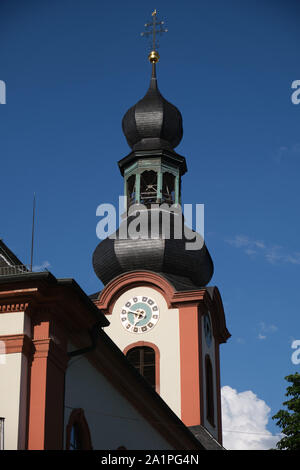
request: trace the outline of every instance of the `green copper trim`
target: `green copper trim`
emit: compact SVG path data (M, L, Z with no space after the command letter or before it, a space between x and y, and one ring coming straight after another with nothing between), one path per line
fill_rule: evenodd
M157 200L161 201L162 197L162 189L163 175L161 171L160 170L157 174Z
M175 204L179 204L180 193L179 188L179 175L177 174L175 178Z
M127 197L128 197L127 190L127 178L124 178L124 196Z
M136 175L136 202L139 203L140 203L140 180L141 182L140 177L141 176L138 172Z

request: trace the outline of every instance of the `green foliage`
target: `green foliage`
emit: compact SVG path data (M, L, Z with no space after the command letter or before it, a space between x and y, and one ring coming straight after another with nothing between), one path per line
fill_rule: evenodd
M275 422L282 430L284 436L276 445L277 449L282 450L300 450L300 373L294 373L296 374L286 376L285 379L293 385L287 386L287 391L285 396L290 398L282 404L288 409L286 410L278 410L280 411L271 418L278 421Z

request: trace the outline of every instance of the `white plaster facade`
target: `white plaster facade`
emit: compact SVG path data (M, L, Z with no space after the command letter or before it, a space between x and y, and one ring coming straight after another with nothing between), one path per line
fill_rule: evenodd
M116 450L120 445L133 450L154 449L168 450L173 449L162 435L148 423L145 419L107 379L94 368L84 356L75 357L70 361L66 372L65 393L65 419L64 428L65 432L72 409L82 408L89 427L93 449L98 450ZM66 434L64 440L64 447L66 442Z
M26 356L21 352L6 354L5 349L2 342L1 352L0 371L0 417L5 418L4 427L4 450L10 450L25 449L25 434L27 414L27 387L28 365ZM30 320L24 312L15 312L13 313L2 313L0 316L0 336L6 336L24 334L30 335Z
M129 289L118 298L113 308L112 314L108 316L110 324L105 331L122 351L131 344L140 341L149 342L155 344L158 348L160 352L160 395L177 416L181 419L181 394L180 371L180 346L179 323L179 313L178 309L169 309L163 296L155 289L148 287L138 287ZM120 315L122 308L128 300L135 296L144 296L151 297L156 303L160 312L160 317L157 323L153 329L144 333L137 334L126 331L123 327L120 320Z

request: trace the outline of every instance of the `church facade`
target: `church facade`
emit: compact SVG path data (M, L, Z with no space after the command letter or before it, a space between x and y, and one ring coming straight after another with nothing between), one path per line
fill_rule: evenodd
M73 279L57 279L49 272L34 273L27 269L4 242L0 242L0 448L11 449L184 449L195 450L222 449L221 393L220 388L220 344L225 343L229 337L220 293L217 287L208 286L213 274L213 262L201 235L186 227L181 209L181 180L187 170L186 159L174 150L182 139L183 129L181 112L163 97L158 89L156 73L157 52L153 50L149 57L152 67L150 86L145 96L125 114L122 124L124 134L131 150L118 164L124 180L124 193L127 203L121 225L115 234L100 242L93 253L93 267L104 288L89 297ZM136 224L136 215L150 226L151 236L140 231L137 236L130 236L130 223ZM188 249L187 244L192 239L197 242L197 249Z

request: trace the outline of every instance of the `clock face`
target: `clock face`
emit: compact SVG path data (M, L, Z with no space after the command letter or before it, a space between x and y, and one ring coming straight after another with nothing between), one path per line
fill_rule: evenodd
M212 331L210 318L208 314L207 313L204 317L203 322L204 320L204 332L206 341L208 348L211 344L212 338Z
M135 296L126 302L126 304L122 307L120 315L120 319L123 326L128 332L139 334L141 333L145 333L153 329L159 319L159 310L157 305L154 300L147 296Z

